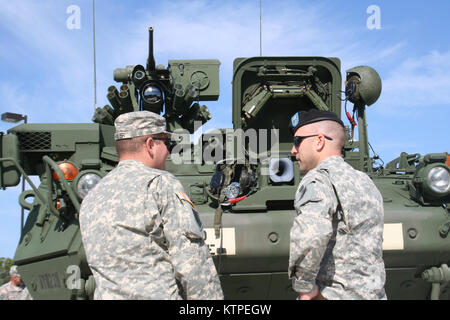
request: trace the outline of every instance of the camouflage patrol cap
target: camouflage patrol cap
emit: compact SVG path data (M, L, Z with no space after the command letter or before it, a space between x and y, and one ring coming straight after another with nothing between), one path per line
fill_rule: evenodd
M138 111L136 112L131 112L120 115L115 121L115 127L116 131L114 136L115 140L119 140L155 134L162 133L167 133L170 137L171 133L166 131L166 122L165 118L155 113L148 111Z
M297 130L302 126L316 122L328 120L337 122L344 127L344 124L334 112L316 109L312 109L308 111L300 111L295 113L291 118L289 125L292 134L294 135Z
M16 276L20 277L20 275L17 270L17 267L18 266L14 265L10 267L9 274L11 276Z

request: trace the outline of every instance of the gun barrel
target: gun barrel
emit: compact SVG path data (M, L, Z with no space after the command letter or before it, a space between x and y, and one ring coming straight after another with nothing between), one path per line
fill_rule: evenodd
M119 99L124 110L128 112L134 111L133 110L132 103L128 88L124 89L121 88L121 90L119 94Z
M112 106L116 111L117 113L121 107L121 103L119 99L119 93L115 87L112 86L108 89L109 91L107 95L107 98L111 104Z
M147 61L147 70L150 71L155 71L155 62L153 50L153 27L149 27L149 55Z
M111 114L106 107L107 107L106 105L103 109L101 108L96 108L94 115L92 119L94 122L111 125L114 125L114 119L112 114Z

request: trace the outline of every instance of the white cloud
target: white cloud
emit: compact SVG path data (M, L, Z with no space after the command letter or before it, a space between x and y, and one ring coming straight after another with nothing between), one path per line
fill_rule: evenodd
M398 51L400 51L407 46L407 42L406 41L402 41L398 43L397 43L392 46L388 47L385 48L380 51L377 57L379 59L383 59L388 58L394 56L400 52Z
M414 108L422 107L427 109L434 105L446 105L450 107L450 76L450 51L445 52L441 52L434 50L423 56L410 57L401 62L397 67L393 68L383 80L383 90L382 95L378 104L381 106L380 111L388 113L393 111L400 112Z
M136 23L136 30L147 30L148 24L155 26L156 50L165 55L174 55L177 59L180 53L190 57L220 58L224 64L231 66L233 58L255 56L259 55L259 11L258 2L224 2L212 4L201 0L188 3L181 3L167 4L143 14ZM290 1L283 1L263 7L263 55L303 55L318 54L327 55L341 49L341 45L336 39L336 35L350 34L350 30L340 24L336 25L319 9L324 7L301 4ZM127 52L138 52L146 47L147 38L140 37L139 43L131 44L132 49ZM302 17L301 22L298 17Z
M2 70L13 68L5 63L11 63L14 69L11 75L16 83L7 83L3 75L4 82L1 88L3 92L7 92L7 99L2 101L6 108L11 106L16 107L23 113L36 113L35 117L29 117L34 122L59 122L88 121L90 117L83 115L93 103L92 78L92 49L86 45L91 38L78 31L72 31L67 29L65 22L67 18L64 3L26 1L20 5L14 2L3 2L0 14L0 27L7 31L9 37L14 40L8 60L2 62ZM50 109L53 117L48 117ZM22 79L18 78L21 74Z

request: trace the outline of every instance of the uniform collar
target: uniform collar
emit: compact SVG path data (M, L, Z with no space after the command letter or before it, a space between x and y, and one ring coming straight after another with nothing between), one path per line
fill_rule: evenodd
M122 166L135 165L140 165L148 167L142 162L137 160L130 159L128 160L123 160L118 163L118 166Z
M135 167L133 168L139 167L143 169L148 170L152 172L162 173L168 171L149 167L144 163L140 161L131 159L127 159L129 160L123 160L118 163L117 167Z
M317 167L315 168L320 169L325 169L334 166L343 162L344 160L345 159L341 156L334 155L336 156L331 156L321 161Z

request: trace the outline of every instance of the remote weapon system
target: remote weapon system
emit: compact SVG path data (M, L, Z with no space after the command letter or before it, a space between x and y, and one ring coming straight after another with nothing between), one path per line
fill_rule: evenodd
M346 130L347 140L343 151L346 162L370 176L382 194L384 202L383 254L387 277L385 287L388 299L449 299L450 261L450 157L446 152L423 155L403 153L385 165L377 154L370 155L371 146L368 140L366 107L375 103L381 92L381 80L376 71L366 65L346 70L343 92L339 59L320 57L259 57L234 59L232 89L232 127L202 133L197 143L191 143L191 135L212 117L208 108L199 102L217 100L219 96L219 60L168 60L168 66L156 65L153 53L153 29L149 28L149 55L146 65L129 66L114 70L114 79L121 87L109 86L107 96L110 104L96 109L91 123L57 124L20 124L0 134L0 187L4 188L18 185L22 176L33 189L20 193L19 204L29 211L14 258L24 282L34 299L88 299L93 297L95 283L85 257L78 221L80 205L86 195L118 162L114 138L114 120L121 114L132 111L147 110L164 115L169 130L177 133L176 145L166 163L166 168L180 180L199 213L205 229L206 239L218 271L225 296L229 299L292 299L296 297L287 274L289 250L289 233L295 214L294 197L302 175L291 154L292 140L287 124L294 112L314 108L333 111L340 117L343 112L349 121ZM35 187L29 175L38 175L41 183ZM351 102L353 114L346 111ZM355 127L358 131L358 141L354 135Z

